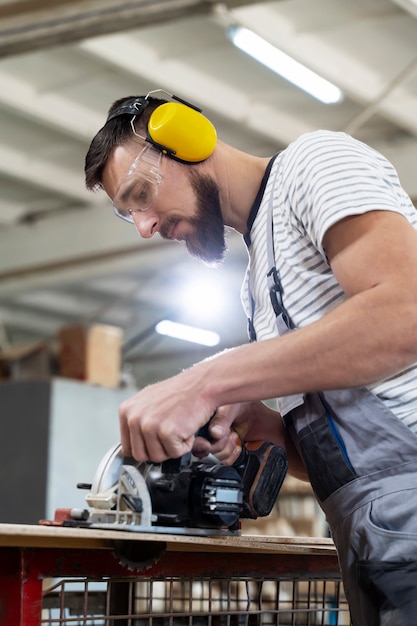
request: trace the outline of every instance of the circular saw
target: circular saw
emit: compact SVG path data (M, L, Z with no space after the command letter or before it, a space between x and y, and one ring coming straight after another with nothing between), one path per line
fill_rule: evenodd
M91 484L82 483L77 486L88 491L85 499L89 509L57 509L54 524L94 528L143 532L207 535L239 532L239 522L241 518L255 518L268 515L271 511L287 471L287 460L284 450L279 446L265 442L242 443L242 453L233 466L222 465L212 454L202 460L189 453L176 459L170 459L160 463L142 462L123 455L119 444L112 447L102 458Z

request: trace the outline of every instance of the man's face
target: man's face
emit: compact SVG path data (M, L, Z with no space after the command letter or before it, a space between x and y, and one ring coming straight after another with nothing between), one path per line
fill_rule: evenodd
M226 250L225 231L220 202L218 185L211 176L201 173L195 167L177 163L168 157L162 156L160 171L162 177L155 199L150 207L143 211L135 210L131 211L131 218L141 236L147 238L158 232L165 239L184 241L190 254L208 263L215 263L222 260ZM140 147L118 146L114 150L103 172L103 188L113 201L131 168L132 163L140 151ZM127 206L135 206L134 201L127 200Z

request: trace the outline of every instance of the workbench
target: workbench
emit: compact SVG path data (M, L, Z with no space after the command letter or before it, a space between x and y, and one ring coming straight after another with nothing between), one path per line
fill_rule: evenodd
M36 626L57 624L115 626L144 624L222 624L234 614L236 624L242 623L242 616L246 616L246 623L267 624L286 624L282 611L291 616L290 624L349 624L347 607L343 594L335 549L331 539L232 535L192 536L181 534L145 533L18 524L0 524L0 626ZM120 562L120 547L123 554L131 546L142 566L133 571ZM320 614L320 621L297 621L297 616L314 610L314 615ZM285 593L285 606L281 606L284 584L292 586L292 599ZM92 599L95 593L101 598L101 609ZM273 622L263 621L262 615L275 615ZM197 587L199 598L198 610L191 604L196 601ZM74 592L68 591L71 582L78 584ZM143 598L135 591L142 583ZM271 582L275 588L272 607ZM257 591L254 598L253 586L256 582ZM217 592L215 597L212 587L215 583ZM161 583L164 588L162 606ZM268 586L268 593L260 592Z

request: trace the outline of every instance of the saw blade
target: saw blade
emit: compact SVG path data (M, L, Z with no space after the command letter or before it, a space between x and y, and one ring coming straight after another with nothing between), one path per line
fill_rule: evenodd
M114 544L113 554L120 564L131 571L142 571L150 568L156 564L166 550L166 543L161 541L155 542L130 541L122 540L114 540Z

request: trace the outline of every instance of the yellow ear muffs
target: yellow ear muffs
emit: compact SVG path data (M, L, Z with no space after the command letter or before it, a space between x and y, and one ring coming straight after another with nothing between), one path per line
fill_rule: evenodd
M158 107L152 112L148 124L148 135L152 143L176 160L188 163L194 163L206 160L214 151L217 139L217 133L212 123L203 115L192 107L176 102L167 102Z

